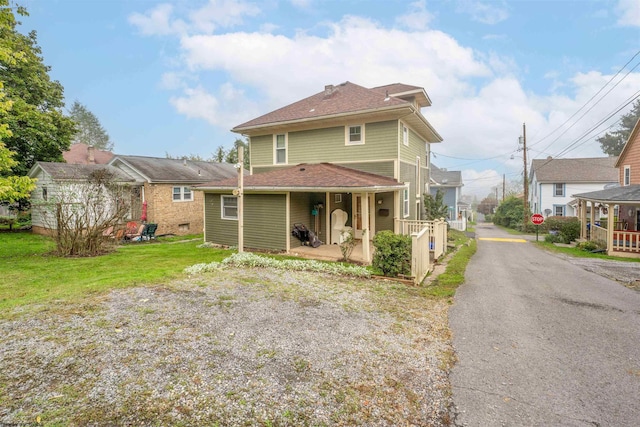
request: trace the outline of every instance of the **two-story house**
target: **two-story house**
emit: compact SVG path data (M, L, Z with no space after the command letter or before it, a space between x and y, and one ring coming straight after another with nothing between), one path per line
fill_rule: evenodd
M423 210L423 193L428 192L430 144L443 141L441 137L422 114L421 109L432 104L424 88L402 84L393 84L369 89L349 82L337 85L327 85L321 92L234 127L232 131L248 137L250 142L250 176L244 177L243 190L232 192L239 185L235 179L207 183L195 187L205 192L205 241L234 246L238 241L238 196L243 198L244 245L249 248L289 251L301 243L291 236L293 224L304 223L325 243L340 243L340 231L350 227L368 252L368 242L378 230L397 230L397 219L421 219Z
M448 208L448 220L455 220L465 211L468 209L466 204L463 210L460 205L461 192L463 184L461 171L450 171L446 169L440 168L431 163L430 174L430 193L434 198L439 190L443 195L443 202Z
M580 193L572 195L578 200L581 224L581 238L585 239L605 241L608 254L614 256L640 257L640 119L636 124L615 164L617 169L618 187L585 193ZM595 207L606 216L606 223L598 225L595 220Z
M533 159L529 175L529 206L533 213L540 213L546 216L578 216L577 207L572 194L600 190L616 185L618 180L618 171L616 167L617 157L587 158L576 158L556 159L548 157L544 159Z

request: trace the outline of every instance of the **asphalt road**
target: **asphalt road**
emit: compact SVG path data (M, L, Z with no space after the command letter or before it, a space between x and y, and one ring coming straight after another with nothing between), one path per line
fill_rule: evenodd
M537 248L532 243L508 241L514 237L488 223L480 223L476 229L478 250L467 267L465 284L458 289L450 313L450 325L458 361L451 374L456 426L640 426L640 293ZM508 240L484 240L491 238Z

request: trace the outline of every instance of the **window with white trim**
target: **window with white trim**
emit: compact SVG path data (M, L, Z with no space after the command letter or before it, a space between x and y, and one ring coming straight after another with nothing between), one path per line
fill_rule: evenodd
M555 216L565 216L564 210L565 206L563 205L553 205L554 213Z
M238 219L238 198L235 196L221 195L221 219L236 220Z
M403 144L406 146L410 145L409 144L409 132L408 128L404 125L403 126Z
M403 191L403 217L405 218L409 216L410 205L409 198L409 183L405 181L405 186L406 186Z
M275 134L274 137L274 164L287 164L287 134Z
M554 183L554 197L562 197L565 195L564 188L564 184L562 183Z
M629 186L630 184L630 167L629 165L625 165L624 168L624 181L623 186Z
M364 125L354 125L346 127L346 138L345 145L360 145L365 143L364 134Z
M173 198L172 196L173 201L192 201L193 199L193 195L191 191L190 187L173 187Z

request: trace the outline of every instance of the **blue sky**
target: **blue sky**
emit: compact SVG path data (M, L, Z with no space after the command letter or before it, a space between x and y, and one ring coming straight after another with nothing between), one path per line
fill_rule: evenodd
M616 122L632 105L615 112L640 92L640 0L589 1L359 0L292 0L286 1L198 0L155 1L151 0L21 0L31 16L22 18L21 31L36 30L46 65L52 66L51 76L63 84L68 107L77 99L95 113L111 136L117 153L154 156L197 154L209 158L218 146L230 147L237 136L229 131L233 126L323 90L324 85L348 81L368 87L398 82L424 87L434 104L422 112L445 139L433 147L435 165L463 172L463 193L485 197L505 174L507 182L520 179L523 164L517 142L526 121L529 158L604 156L595 139Z

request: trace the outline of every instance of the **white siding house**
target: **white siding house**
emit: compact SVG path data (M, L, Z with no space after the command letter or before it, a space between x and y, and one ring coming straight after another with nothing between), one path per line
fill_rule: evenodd
M546 159L533 159L530 173L529 204L532 213L542 213L545 217L552 216L578 216L574 194L602 190L617 185L618 179L618 171L615 165L618 157L562 159L554 159L550 157Z

